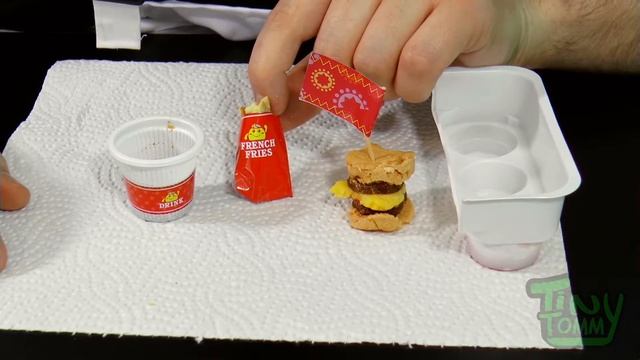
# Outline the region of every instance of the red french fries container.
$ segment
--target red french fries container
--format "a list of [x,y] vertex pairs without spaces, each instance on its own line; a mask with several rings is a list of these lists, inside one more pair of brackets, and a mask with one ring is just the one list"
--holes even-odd
[[257,203],[290,197],[293,195],[290,175],[286,141],[279,117],[271,113],[243,115],[236,157],[235,182],[235,188],[238,193],[252,202]]

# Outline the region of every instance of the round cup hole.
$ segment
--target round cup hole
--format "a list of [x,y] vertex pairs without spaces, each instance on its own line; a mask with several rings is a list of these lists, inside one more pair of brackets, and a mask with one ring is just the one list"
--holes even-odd
[[450,142],[452,149],[463,155],[472,156],[483,158],[499,157],[508,154],[516,148],[517,144],[517,139],[515,135],[508,130],[498,126],[489,124],[473,124],[465,127],[454,132],[450,137]]
[[471,165],[462,171],[459,182],[461,194],[464,199],[480,199],[505,197],[516,193],[520,191],[526,186],[527,180],[526,174],[519,168],[506,164],[495,162],[488,162]]
[[125,137],[117,144],[122,153],[133,158],[144,160],[154,160],[163,159],[179,155],[191,149],[195,144],[195,140],[192,135],[179,129],[173,130],[161,127],[150,127],[145,129],[141,129]]

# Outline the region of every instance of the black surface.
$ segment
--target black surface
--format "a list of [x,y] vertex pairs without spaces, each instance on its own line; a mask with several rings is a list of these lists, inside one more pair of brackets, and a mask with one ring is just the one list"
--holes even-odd
[[[639,76],[540,71],[561,127],[583,178],[581,189],[566,199],[562,220],[565,244],[574,294],[624,294],[625,300],[620,324],[612,345],[576,351],[506,350],[462,348],[437,348],[367,345],[341,345],[207,340],[199,344],[189,339],[99,336],[0,331],[0,359],[36,359],[58,355],[74,358],[169,357],[187,359],[284,356],[322,358],[328,357],[429,358],[490,359],[496,358],[531,359],[600,358],[606,355],[616,359],[637,358],[640,354],[640,319],[638,282],[640,278],[640,252],[638,230],[640,219],[640,184],[639,155],[640,135]],[[143,51],[113,50],[96,50],[94,37],[91,33],[41,34],[0,34],[0,74],[2,91],[1,148],[20,122],[26,119],[38,94],[47,70],[57,59],[99,59],[149,61],[248,62],[253,42],[229,42],[212,35],[184,36],[150,36],[143,38]]]

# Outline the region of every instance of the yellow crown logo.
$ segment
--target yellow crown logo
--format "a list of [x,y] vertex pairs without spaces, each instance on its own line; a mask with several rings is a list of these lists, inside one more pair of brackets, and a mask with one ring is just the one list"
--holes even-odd
[[247,140],[253,141],[260,140],[264,140],[266,137],[267,129],[268,129],[267,125],[262,126],[256,123],[254,123],[251,127],[249,131],[245,134],[244,139]]
[[165,197],[163,200],[164,203],[168,203],[173,202],[178,200],[180,191],[176,191],[178,192],[169,192]]

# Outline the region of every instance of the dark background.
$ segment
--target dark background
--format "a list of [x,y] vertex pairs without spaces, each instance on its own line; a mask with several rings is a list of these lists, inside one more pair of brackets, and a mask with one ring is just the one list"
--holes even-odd
[[[298,358],[355,357],[391,358],[536,359],[593,358],[637,359],[640,355],[640,248],[639,244],[640,206],[640,75],[602,74],[545,70],[540,71],[560,125],[582,176],[582,184],[578,191],[566,198],[562,219],[563,231],[573,293],[580,295],[624,295],[623,311],[613,343],[607,346],[588,348],[583,351],[560,351],[413,347],[368,344],[350,345],[207,340],[199,344],[191,339],[75,335],[11,331],[0,331],[0,359],[36,359],[60,355],[69,358],[167,357],[186,359],[289,356]],[[10,0],[0,3],[0,29],[20,30],[18,33],[0,33],[0,80],[2,112],[0,116],[0,149],[19,123],[26,119],[39,92],[48,68],[59,59],[98,59],[140,61],[243,62],[249,59],[253,42],[231,42],[214,35],[149,35],[143,39],[141,51],[95,49],[92,6],[89,1],[60,3]],[[226,3],[271,7],[275,1],[226,1]],[[312,48],[309,42],[302,51]]]

